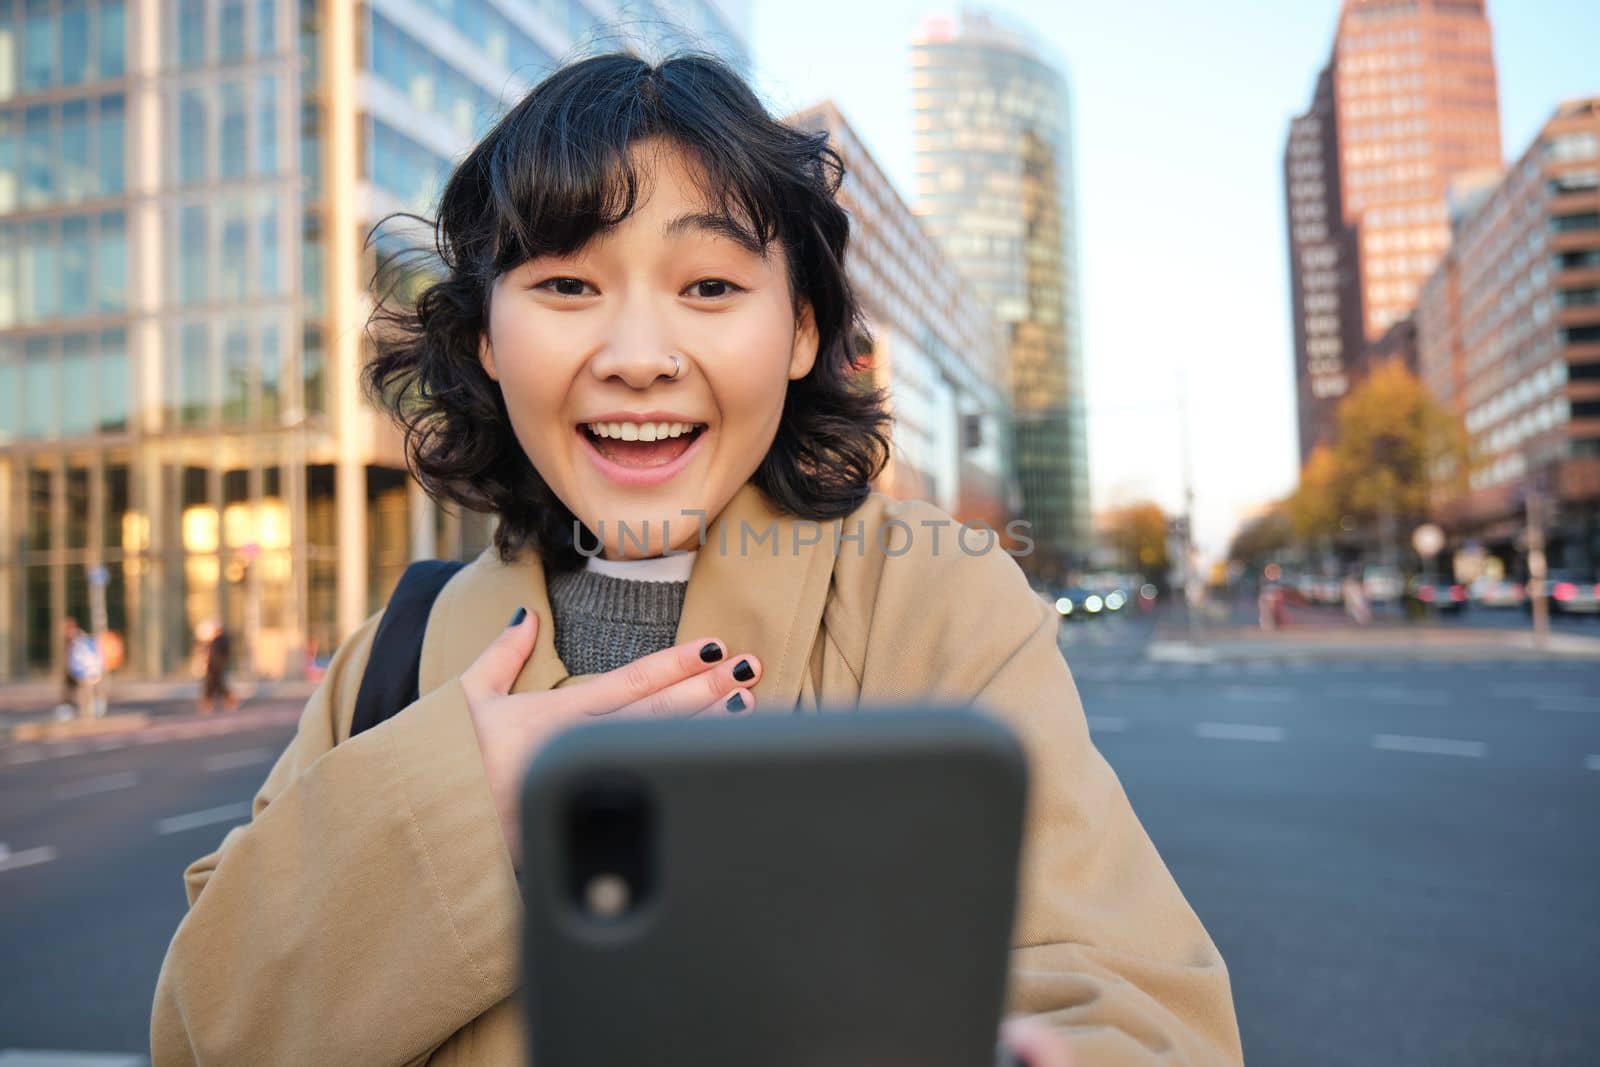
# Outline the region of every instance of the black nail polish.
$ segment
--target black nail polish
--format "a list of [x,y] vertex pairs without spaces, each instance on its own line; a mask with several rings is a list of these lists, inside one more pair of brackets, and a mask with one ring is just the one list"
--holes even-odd
[[739,712],[745,709],[746,705],[742,695],[738,693],[734,693],[726,702],[726,708],[731,712]]
[[723,652],[720,646],[714,642],[709,642],[701,647],[699,651],[699,657],[704,662],[711,663],[719,660],[723,657]]
[[527,616],[527,612],[525,607],[519,607],[512,617],[507,628],[513,628],[521,624]]
[[747,660],[741,660],[733,669],[732,674],[733,678],[740,682],[749,682],[754,676],[754,671]]

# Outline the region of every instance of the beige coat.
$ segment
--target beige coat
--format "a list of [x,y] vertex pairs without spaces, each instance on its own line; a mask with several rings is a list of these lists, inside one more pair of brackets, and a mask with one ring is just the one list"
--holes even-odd
[[[525,1054],[517,997],[520,898],[458,677],[523,604],[542,619],[535,650],[513,691],[537,691],[572,682],[556,653],[542,568],[533,554],[505,566],[491,548],[452,579],[437,602],[424,644],[416,705],[347,741],[357,691],[379,617],[372,617],[341,646],[289,744],[255,798],[252,818],[184,874],[190,909],[173,938],[160,975],[151,1023],[156,1064],[516,1064]],[[1242,1057],[1226,967],[1137,820],[1116,777],[1091,743],[1076,689],[1057,645],[1058,620],[1003,551],[967,555],[937,508],[873,495],[852,517],[816,530],[775,514],[758,491],[746,485],[720,516],[730,542],[722,553],[713,522],[690,579],[677,640],[715,634],[764,663],[755,691],[757,713],[805,712],[919,698],[976,702],[1011,723],[1029,752],[1032,780],[1010,990],[1012,1011],[1043,1014],[1070,1034],[1081,1064],[1236,1064]],[[761,532],[774,522],[780,537],[739,548],[739,529]]]

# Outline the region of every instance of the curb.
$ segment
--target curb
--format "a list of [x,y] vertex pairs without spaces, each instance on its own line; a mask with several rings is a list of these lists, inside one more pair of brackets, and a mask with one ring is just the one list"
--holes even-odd
[[68,740],[111,735],[141,730],[149,727],[152,718],[144,713],[121,713],[88,719],[71,719],[63,721],[39,721],[16,724],[11,729],[9,738],[13,743]]

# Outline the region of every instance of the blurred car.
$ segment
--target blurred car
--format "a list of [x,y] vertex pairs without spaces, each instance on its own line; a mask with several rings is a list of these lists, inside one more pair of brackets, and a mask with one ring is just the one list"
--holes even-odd
[[1430,580],[1417,581],[1415,588],[1415,596],[1426,608],[1439,613],[1459,614],[1469,603],[1469,590],[1465,584]]
[[1485,608],[1515,608],[1523,605],[1526,600],[1526,589],[1524,583],[1503,579],[1478,578],[1469,586],[1469,597],[1474,606]]
[[1398,571],[1393,568],[1376,565],[1368,565],[1363,572],[1363,590],[1368,600],[1375,603],[1389,602],[1399,599],[1403,590],[1403,584]]
[[[1548,573],[1545,582],[1545,594],[1551,612],[1561,614],[1600,614],[1600,586],[1592,575],[1572,570],[1556,570]],[[1531,611],[1531,596],[1526,608]]]
[[1071,587],[1058,592],[1054,602],[1057,612],[1064,619],[1086,619],[1106,614],[1106,598],[1101,594],[1082,587]]

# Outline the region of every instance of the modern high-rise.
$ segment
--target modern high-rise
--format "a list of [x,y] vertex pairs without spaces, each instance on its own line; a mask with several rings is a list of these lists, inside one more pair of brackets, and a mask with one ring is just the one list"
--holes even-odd
[[392,245],[364,246],[371,224],[396,209],[427,213],[449,167],[498,114],[558,63],[596,49],[632,44],[648,52],[698,44],[749,70],[747,0],[0,0],[0,678],[60,674],[59,622],[70,615],[124,635],[130,676],[161,677],[182,669],[197,622],[219,616],[236,636],[244,669],[272,677],[297,670],[307,647],[324,653],[380,605],[410,558],[475,553],[493,534],[487,517],[436,508],[408,477],[398,434],[358,393],[371,276]]
[[[1316,85],[1311,109],[1293,121],[1285,162],[1287,196],[1291,217],[1291,272],[1315,272],[1352,273],[1356,294],[1330,301],[1324,289],[1293,279],[1302,458],[1331,432],[1330,410],[1359,375],[1365,352],[1351,347],[1373,343],[1414,310],[1421,289],[1451,241],[1446,194],[1455,178],[1501,164],[1498,92],[1489,20],[1483,0],[1344,0],[1331,56]],[[1296,210],[1306,213],[1315,201],[1328,211],[1337,203],[1339,219],[1328,218],[1324,239],[1297,244],[1293,230]],[[1304,184],[1314,180],[1326,187],[1314,196]],[[1314,160],[1321,170],[1314,179],[1309,173]]]
[[1036,553],[1019,561],[1039,580],[1058,579],[1085,560],[1092,545],[1076,247],[1076,203],[1069,92],[1062,62],[1047,53],[1025,27],[983,12],[964,10],[958,17],[940,16],[924,21],[912,44],[912,89],[916,154],[916,210],[948,258],[970,282],[1006,332],[1015,464],[1022,497],[1022,517],[1031,524]]
[[826,132],[846,171],[838,198],[851,216],[852,229],[846,267],[867,319],[873,345],[866,356],[874,384],[886,391],[894,423],[891,459],[875,487],[892,495],[930,500],[962,522],[983,523],[1003,532],[1018,506],[1009,456],[1009,401],[1004,338],[989,310],[947,260],[908,205],[900,199],[871,153],[832,101],[817,104],[785,119],[798,127]]
[[1493,188],[1479,191],[1458,219],[1451,251],[1427,282],[1418,315],[1419,360],[1423,379],[1464,422],[1471,441],[1472,466],[1465,495],[1444,503],[1440,514],[1457,540],[1471,539],[1515,572],[1530,496],[1543,513],[1552,566],[1591,572],[1600,560],[1600,99],[1571,100],[1559,106],[1530,145]]
[[1300,461],[1303,465],[1317,445],[1332,440],[1336,407],[1360,372],[1364,345],[1355,228],[1344,221],[1340,190],[1337,124],[1331,68],[1324,68],[1318,78],[1310,109],[1292,120],[1282,168],[1288,213],[1287,227],[1294,332]]

